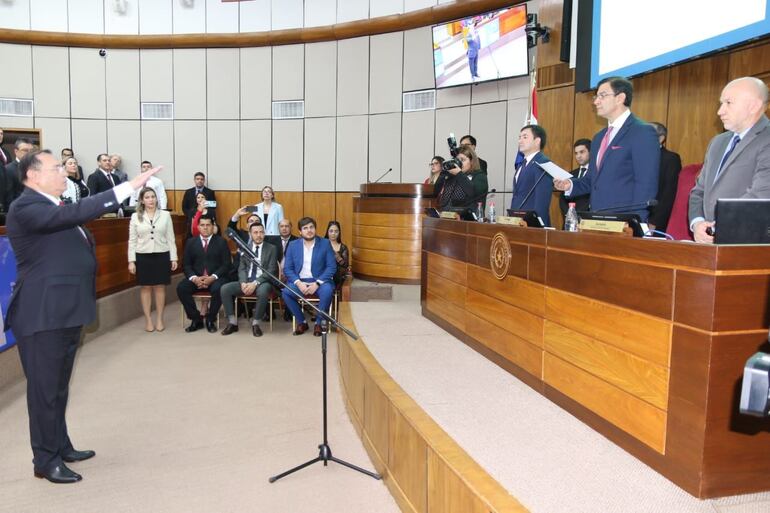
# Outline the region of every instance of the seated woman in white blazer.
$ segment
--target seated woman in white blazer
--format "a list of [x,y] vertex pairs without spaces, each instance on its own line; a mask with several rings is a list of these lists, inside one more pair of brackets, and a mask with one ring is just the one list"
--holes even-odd
[[[131,217],[129,227],[128,256],[128,271],[136,275],[137,283],[141,287],[140,292],[141,302],[146,324],[145,331],[164,331],[163,315],[166,285],[170,284],[170,272],[177,269],[178,262],[177,251],[172,219],[170,213],[159,208],[156,193],[152,188],[145,187],[139,192],[136,211]],[[152,324],[151,309],[153,292],[156,305],[156,322]]]
[[278,203],[274,201],[275,196],[272,187],[266,185],[262,190],[262,194],[263,202],[256,205],[257,209],[256,213],[260,218],[265,229],[265,235],[280,235],[278,226],[284,215],[282,206]]

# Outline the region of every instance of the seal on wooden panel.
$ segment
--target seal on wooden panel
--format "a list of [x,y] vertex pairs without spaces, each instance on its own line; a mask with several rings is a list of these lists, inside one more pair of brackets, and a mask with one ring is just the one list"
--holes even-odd
[[493,274],[498,280],[502,280],[507,276],[511,260],[511,253],[510,244],[507,238],[502,232],[498,232],[492,239],[490,246],[490,266]]

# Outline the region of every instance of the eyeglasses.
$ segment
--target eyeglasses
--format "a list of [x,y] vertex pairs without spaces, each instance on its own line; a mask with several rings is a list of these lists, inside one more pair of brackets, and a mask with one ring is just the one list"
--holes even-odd
[[603,93],[605,92],[592,96],[593,100],[599,99],[603,100],[611,96],[616,96],[616,94],[614,93]]

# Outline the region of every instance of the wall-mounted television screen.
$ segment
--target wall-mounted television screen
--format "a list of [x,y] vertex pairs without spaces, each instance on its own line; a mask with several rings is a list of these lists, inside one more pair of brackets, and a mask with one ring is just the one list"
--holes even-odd
[[527,16],[526,5],[522,5],[489,12],[432,27],[434,66],[436,88],[441,88],[527,75],[529,71],[528,66],[527,38],[525,31]]

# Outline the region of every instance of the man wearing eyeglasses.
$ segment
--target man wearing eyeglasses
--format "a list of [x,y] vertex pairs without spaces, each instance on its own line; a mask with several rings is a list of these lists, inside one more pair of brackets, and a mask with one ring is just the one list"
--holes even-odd
[[645,223],[649,215],[648,201],[655,199],[657,193],[660,155],[660,149],[655,130],[649,125],[632,114],[629,108],[632,102],[633,88],[629,81],[621,77],[609,77],[600,81],[593,101],[597,114],[608,120],[608,127],[600,131],[593,137],[588,171],[582,179],[553,180],[556,189],[564,191],[567,198],[590,194],[590,210],[617,213],[636,213]]

